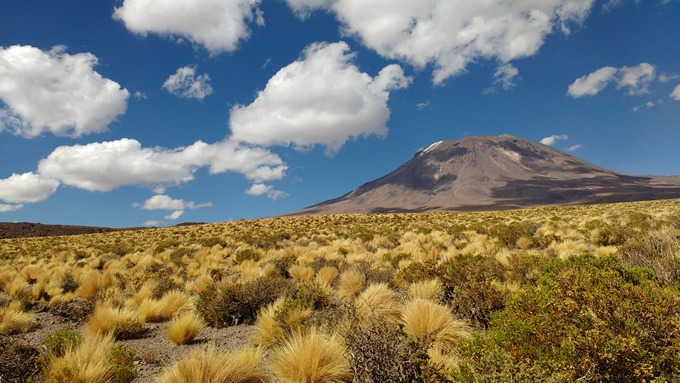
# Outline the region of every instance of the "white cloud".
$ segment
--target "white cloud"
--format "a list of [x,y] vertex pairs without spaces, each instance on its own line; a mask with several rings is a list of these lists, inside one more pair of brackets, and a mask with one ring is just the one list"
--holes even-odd
[[149,186],[155,188],[175,185],[195,179],[193,174],[198,168],[208,166],[210,173],[236,172],[255,182],[269,181],[282,178],[287,168],[278,156],[262,148],[244,146],[230,141],[223,141],[210,145],[199,140],[190,146],[173,149],[157,148],[143,148],[137,140],[124,138],[116,141],[59,147],[39,163],[38,171],[41,175],[59,180],[65,184],[92,191],[107,191],[126,185]]
[[570,146],[570,147],[565,150],[569,151],[574,151],[579,149],[583,146],[579,144],[575,144],[577,145]]
[[648,63],[642,63],[634,67],[623,67],[619,69],[620,78],[618,80],[617,88],[627,87],[629,95],[637,95],[649,93],[649,86],[656,77],[656,70],[654,66]]
[[24,205],[22,204],[11,205],[7,204],[0,204],[0,213],[15,211],[22,209]]
[[669,73],[661,73],[658,78],[658,81],[662,83],[666,83],[676,79],[680,78],[680,75],[675,73],[667,74]]
[[179,218],[184,212],[184,210],[177,210],[172,213],[168,215],[164,216],[164,219],[173,220],[175,220]]
[[138,100],[147,99],[148,99],[148,97],[146,93],[140,91],[136,91],[133,95],[134,98]]
[[680,84],[676,86],[670,95],[670,97],[678,101],[680,101]]
[[[633,107],[631,111],[636,112],[644,108],[650,109],[656,106],[658,104],[652,101],[648,101],[647,103]],[[659,100],[658,103],[660,103],[663,101]]]
[[180,97],[189,98],[194,98],[200,100],[213,93],[213,89],[209,83],[211,77],[207,74],[196,76],[196,68],[191,66],[183,66],[185,67],[178,68],[175,74],[171,75],[165,82],[162,87],[172,94]]
[[585,76],[579,78],[570,85],[567,94],[575,98],[586,96],[592,96],[598,93],[605,88],[614,77],[618,70],[613,67],[607,66]]
[[518,69],[511,64],[510,63],[499,66],[494,74],[494,85],[501,85],[504,90],[508,90],[516,86],[516,83],[514,82],[515,78],[518,74]]
[[567,94],[575,98],[595,95],[604,89],[610,82],[617,82],[617,89],[628,88],[628,95],[639,95],[649,93],[649,87],[656,77],[656,68],[652,65],[648,63],[642,63],[636,66],[616,68],[610,66],[604,67],[588,75],[581,77],[569,86]]
[[264,25],[264,19],[258,7],[260,0],[193,0],[189,2],[185,1],[163,0],[125,0],[122,6],[114,9],[113,19],[122,21],[128,30],[144,36],[148,33],[152,33],[172,37],[183,37],[196,44],[204,46],[212,55],[236,50],[239,41],[247,39],[250,34],[248,22],[255,22],[260,26]]
[[7,107],[0,110],[0,131],[6,129],[15,134],[29,138],[37,136],[44,132],[49,132],[56,135],[77,137],[88,134],[105,132],[109,124],[126,111],[129,92],[114,81],[104,78],[92,69],[97,63],[97,58],[88,52],[71,55],[64,53],[64,47],[58,46],[47,52],[31,46],[22,46],[16,45],[6,48],[0,47],[0,98]]
[[428,100],[425,102],[417,103],[416,106],[417,110],[421,111],[422,110],[428,106],[430,105],[430,100]]
[[278,71],[268,82],[264,90],[260,91],[255,101],[248,106],[238,105],[232,108],[230,122],[233,140],[263,145],[291,145],[300,151],[316,144],[325,145],[327,154],[332,155],[351,137],[374,135],[383,137],[387,134],[386,122],[390,113],[387,104],[390,90],[402,88],[409,85],[411,78],[405,77],[401,68],[397,64],[388,65],[374,78],[362,72],[351,62],[353,54],[348,53],[349,47],[345,42],[332,43],[315,43],[305,49],[301,58]]
[[283,191],[276,190],[275,191],[271,185],[259,184],[253,184],[247,191],[246,189],[246,194],[258,196],[261,195],[266,194],[269,199],[275,200],[289,196],[289,194]]
[[51,178],[47,178],[35,173],[29,172],[22,174],[13,174],[9,177],[5,179],[0,179],[0,200],[11,203],[31,203],[45,200],[55,192],[59,185],[59,181]]
[[547,36],[558,26],[565,33],[569,33],[569,23],[581,23],[591,10],[594,0],[531,0],[517,1],[497,0],[479,1],[423,0],[419,1],[407,0],[287,0],[290,7],[304,19],[314,9],[332,10],[343,25],[342,32],[347,35],[357,36],[364,45],[385,57],[405,61],[418,68],[423,68],[428,64],[434,64],[433,82],[439,84],[446,79],[464,72],[468,64],[478,59],[496,59],[503,63],[536,54]]
[[551,135],[553,136],[546,137],[540,140],[540,143],[546,145],[552,146],[559,140],[567,140],[569,136],[565,135]]
[[143,226],[150,227],[155,226],[159,226],[165,222],[158,220],[148,220],[143,223]]
[[166,195],[154,195],[148,199],[142,204],[137,203],[133,204],[133,207],[137,207],[146,210],[174,210],[195,209],[212,206],[211,202],[197,204],[192,201],[185,202],[183,199],[173,199]]

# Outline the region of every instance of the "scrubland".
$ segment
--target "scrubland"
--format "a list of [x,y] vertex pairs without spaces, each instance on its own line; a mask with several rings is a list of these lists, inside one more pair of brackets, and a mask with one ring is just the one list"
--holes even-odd
[[[680,199],[645,202],[468,213],[372,214],[277,218],[74,236],[0,240],[0,381],[93,382],[445,382],[605,381],[656,382],[680,381]],[[212,329],[227,329],[247,325],[249,337],[227,349],[201,335]],[[178,358],[163,361],[152,347],[132,347],[148,340],[151,329],[159,329],[178,352]],[[49,325],[40,321],[48,315],[64,317],[71,325],[40,337],[30,335]],[[152,363],[161,371],[150,377],[138,373]]]

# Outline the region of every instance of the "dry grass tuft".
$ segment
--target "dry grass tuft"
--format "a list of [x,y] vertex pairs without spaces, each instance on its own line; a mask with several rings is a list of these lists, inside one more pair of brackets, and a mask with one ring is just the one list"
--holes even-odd
[[445,350],[452,348],[455,344],[458,338],[469,336],[470,328],[466,322],[455,319],[451,311],[447,306],[423,299],[415,299],[404,306],[402,313],[402,319],[404,326],[404,331],[409,335],[421,339],[427,336],[432,335],[436,344]]
[[277,310],[282,306],[285,301],[285,298],[278,298],[275,302],[260,310],[256,318],[255,325],[256,330],[253,339],[255,344],[263,346],[270,346],[275,344],[283,338],[283,330],[275,317]]
[[114,339],[111,333],[101,336],[90,336],[85,338],[76,349],[70,349],[66,351],[62,357],[51,359],[48,364],[45,370],[45,383],[66,383],[77,382],[81,383],[92,382],[100,382],[111,381],[113,377],[112,366],[107,361],[109,353],[114,343]]
[[409,287],[409,294],[412,299],[419,298],[429,300],[436,302],[440,302],[444,295],[443,286],[439,279],[435,279],[425,280],[412,283]]
[[288,272],[292,278],[298,281],[307,281],[311,280],[314,276],[314,271],[311,267],[296,265],[292,265],[288,270]]
[[101,336],[107,334],[111,334],[115,337],[121,339],[134,337],[141,333],[143,321],[140,318],[140,314],[133,309],[108,306],[103,304],[97,304],[93,313],[85,325],[84,331],[86,336]]
[[384,283],[370,284],[356,299],[357,309],[357,313],[360,317],[375,316],[387,321],[396,321],[400,318],[401,310],[401,305],[397,302],[395,293]]
[[0,309],[0,335],[7,335],[23,333],[28,331],[35,325],[35,319],[33,314],[24,312],[14,307],[5,307]]
[[285,383],[302,382],[326,382],[330,383],[341,382],[351,382],[353,376],[348,360],[344,357],[345,351],[339,340],[337,335],[326,335],[316,328],[312,328],[306,333],[296,333],[279,348],[273,352],[269,368],[280,381]]
[[326,266],[321,268],[318,272],[316,278],[317,281],[322,284],[329,285],[334,281],[337,276],[338,276],[339,272],[337,268],[333,267]]
[[194,340],[205,326],[202,319],[196,313],[190,312],[186,312],[186,313],[173,317],[168,326],[167,333],[168,338],[176,345],[180,345],[188,343]]
[[353,299],[363,290],[365,281],[365,274],[356,268],[351,268],[342,273],[339,278],[338,287],[338,297],[342,300],[349,301]]
[[207,383],[260,383],[268,380],[267,376],[257,367],[263,355],[259,349],[245,349],[230,353],[219,353],[212,346],[204,350],[192,352],[188,357],[179,361],[170,367],[166,368],[160,377],[156,379],[156,383],[192,383],[196,382]]

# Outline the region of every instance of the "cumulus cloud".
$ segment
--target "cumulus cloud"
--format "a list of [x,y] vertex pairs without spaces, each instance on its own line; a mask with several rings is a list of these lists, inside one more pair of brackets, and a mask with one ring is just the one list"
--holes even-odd
[[125,185],[152,186],[156,189],[161,185],[174,185],[193,180],[195,171],[201,167],[209,167],[210,173],[236,172],[255,182],[268,181],[282,178],[287,168],[281,159],[276,155],[263,148],[250,147],[229,141],[223,141],[210,145],[199,140],[190,146],[173,149],[157,148],[144,148],[137,140],[125,138],[115,141],[58,147],[38,164],[38,172],[43,176],[59,180],[64,184],[92,191],[108,191]]
[[656,77],[656,70],[654,66],[648,63],[642,63],[634,67],[622,67],[619,71],[620,77],[618,80],[617,88],[628,88],[628,95],[637,95],[649,93],[649,86]]
[[511,64],[510,63],[499,66],[494,74],[494,85],[500,85],[504,90],[508,90],[516,86],[515,78],[518,76],[518,69]]
[[567,140],[569,136],[565,135],[551,135],[553,136],[546,137],[540,140],[540,143],[546,145],[553,146],[557,141],[562,140]]
[[164,216],[164,219],[173,220],[175,220],[182,216],[184,212],[184,210],[177,210],[168,215]]
[[48,132],[56,135],[77,137],[88,134],[105,132],[109,124],[126,111],[129,92],[114,81],[104,78],[92,68],[99,62],[93,54],[85,53],[70,55],[64,52],[65,47],[59,46],[46,52],[34,47],[17,45],[6,48],[0,47],[0,98],[7,107],[0,110],[0,131],[8,129],[11,133],[30,138]]
[[680,84],[676,86],[670,95],[670,97],[678,101],[680,101]]
[[32,172],[21,174],[13,174],[9,177],[5,179],[0,179],[0,200],[10,203],[32,203],[45,200],[51,196],[57,189],[59,185],[59,181],[52,178],[47,178]]
[[6,204],[0,204],[0,213],[15,211],[20,210],[25,205],[21,204],[12,205]]
[[374,78],[358,69],[352,62],[353,54],[349,53],[349,46],[345,42],[331,43],[315,43],[305,49],[301,58],[278,71],[268,82],[264,90],[259,92],[254,102],[247,106],[237,105],[231,109],[230,125],[233,140],[261,145],[291,145],[300,151],[317,144],[325,145],[327,155],[333,155],[351,137],[374,135],[384,137],[387,133],[386,123],[390,113],[387,104],[390,90],[400,89],[409,85],[412,78],[404,76],[402,68],[395,64],[388,65]]
[[230,52],[237,49],[239,41],[247,39],[250,34],[249,22],[254,22],[260,25],[264,25],[264,19],[258,7],[260,0],[194,0],[190,2],[165,0],[124,0],[123,4],[114,10],[113,18],[123,22],[126,28],[132,32],[144,36],[150,33],[172,37],[185,38],[195,44],[203,46],[213,55],[223,52]]
[[213,89],[209,83],[211,77],[207,74],[202,74],[196,77],[196,68],[191,66],[183,66],[185,67],[178,68],[177,71],[166,80],[162,87],[172,94],[180,97],[189,98],[194,98],[200,100],[213,93]]
[[568,151],[574,151],[579,149],[583,146],[579,144],[577,144],[572,146],[571,146],[566,149]]
[[575,98],[579,98],[585,96],[591,96],[596,94],[605,88],[614,77],[618,70],[613,67],[607,66],[585,76],[579,78],[569,86],[568,91],[569,95]]
[[157,220],[148,220],[143,223],[143,226],[150,227],[154,226],[158,226],[164,223],[163,221]]
[[249,189],[245,191],[247,194],[257,196],[266,194],[269,199],[275,200],[289,196],[289,194],[283,191],[275,190],[271,185],[259,184],[253,184]]
[[468,64],[478,59],[496,59],[503,63],[536,54],[547,36],[557,27],[568,34],[570,23],[582,23],[591,10],[594,0],[532,0],[518,1],[492,0],[486,1],[414,0],[286,0],[294,12],[304,18],[317,8],[334,12],[342,25],[343,34],[357,36],[363,44],[386,58],[403,60],[418,68],[423,68],[428,64],[434,64],[433,82],[439,84],[448,78],[464,72]]
[[628,67],[616,68],[609,66],[601,68],[596,71],[591,73],[576,80],[569,86],[567,94],[575,98],[596,95],[612,82],[616,82],[617,89],[626,88],[629,95],[639,95],[649,93],[649,87],[656,77],[656,68],[652,65],[648,63],[642,63],[633,67]]
[[142,204],[137,203],[133,204],[133,207],[137,207],[146,210],[174,210],[195,209],[213,206],[211,202],[197,204],[192,201],[185,202],[183,199],[173,199],[166,195],[154,195],[148,199]]

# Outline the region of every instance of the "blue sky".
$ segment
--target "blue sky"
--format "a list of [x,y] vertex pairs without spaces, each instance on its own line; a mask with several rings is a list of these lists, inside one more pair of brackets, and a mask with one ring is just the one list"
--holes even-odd
[[486,0],[133,0],[77,0],[66,2],[24,0],[0,2],[0,220],[117,227],[173,225],[182,222],[218,222],[283,214],[333,198],[392,171],[430,143],[472,135],[497,135],[506,133],[549,144],[603,167],[627,174],[680,175],[680,0]]

